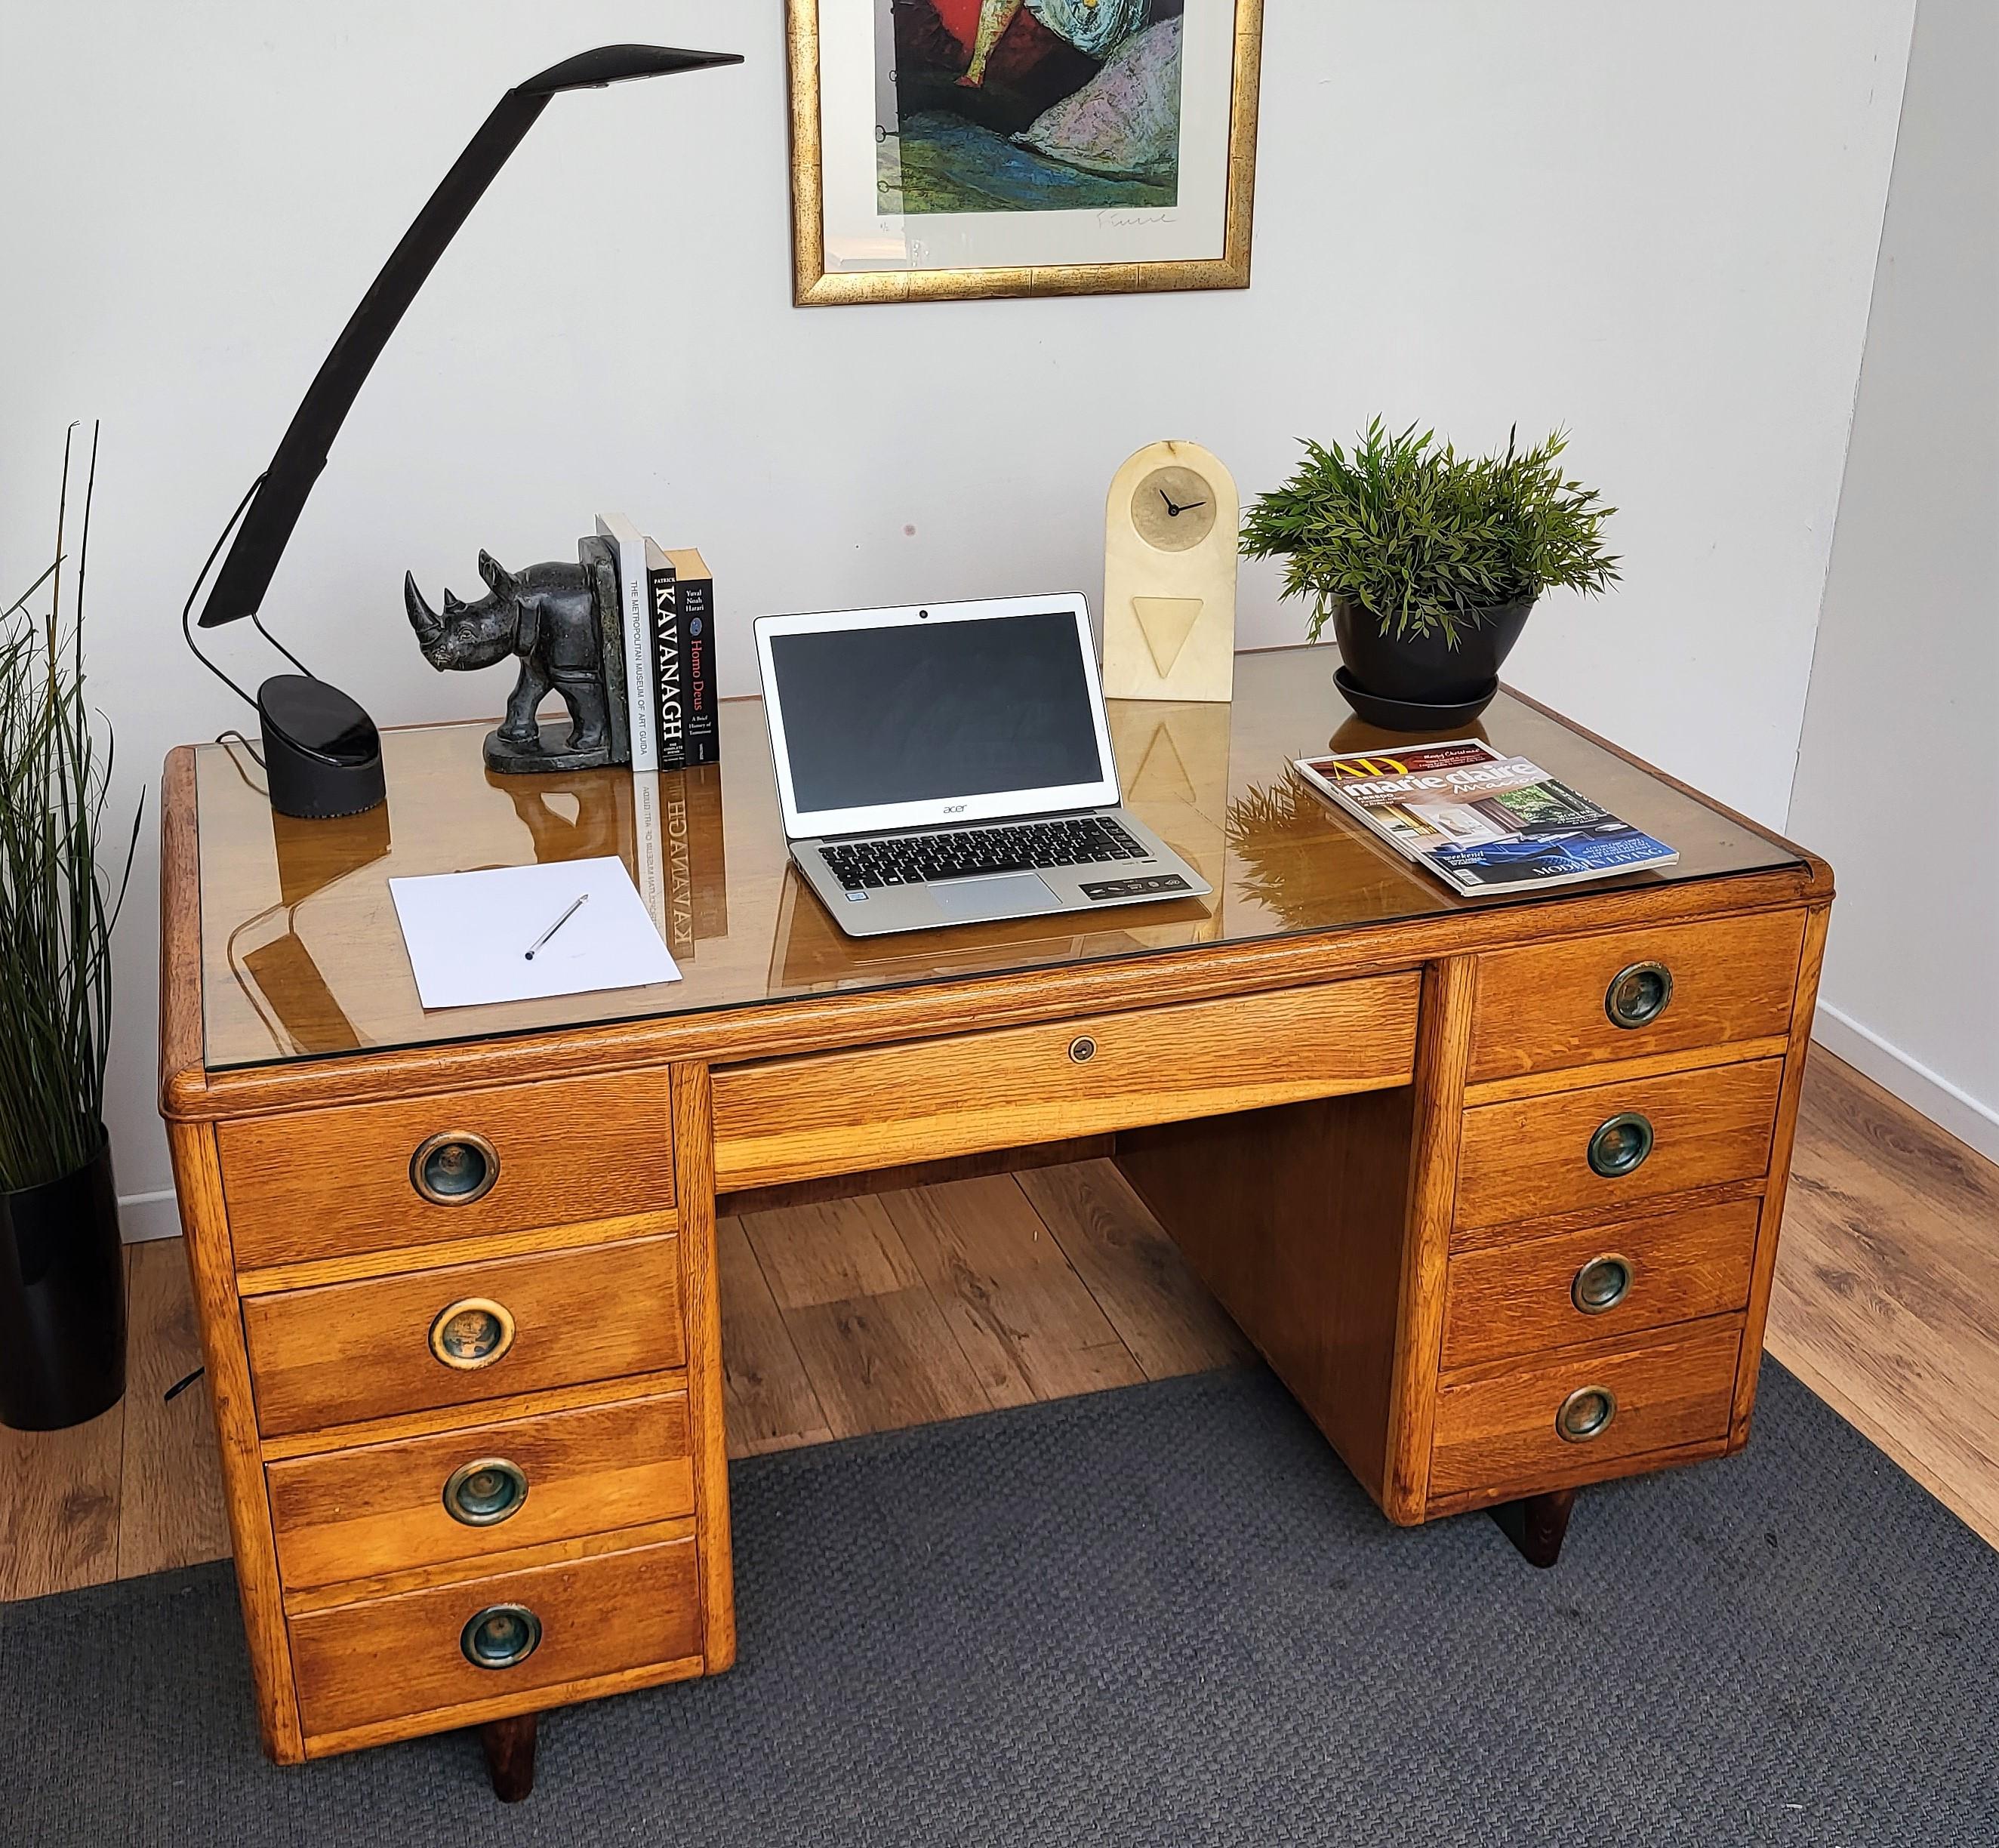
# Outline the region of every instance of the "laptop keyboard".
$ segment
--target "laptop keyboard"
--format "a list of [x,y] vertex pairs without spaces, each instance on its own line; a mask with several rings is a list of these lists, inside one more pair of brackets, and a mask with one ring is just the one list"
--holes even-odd
[[1033,869],[1145,859],[1148,851],[1115,823],[1095,816],[874,839],[825,844],[819,851],[834,876],[847,892]]

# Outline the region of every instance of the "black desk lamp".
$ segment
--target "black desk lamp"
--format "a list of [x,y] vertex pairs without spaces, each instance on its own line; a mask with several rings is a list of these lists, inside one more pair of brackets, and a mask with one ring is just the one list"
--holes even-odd
[[[372,720],[354,699],[311,674],[258,620],[260,604],[334,438],[374,362],[449,242],[553,95],[566,91],[742,62],[738,54],[618,44],[579,54],[507,92],[449,172],[390,257],[327,355],[263,474],[248,491],[203,568],[203,579],[233,529],[237,532],[198,622],[206,629],[247,616],[299,671],[267,678],[256,695],[269,799],[274,809],[295,817],[320,818],[359,813],[380,803],[386,795],[379,735]],[[183,633],[197,657],[247,701],[251,696],[201,654],[187,623],[202,581],[199,578],[182,615]]]

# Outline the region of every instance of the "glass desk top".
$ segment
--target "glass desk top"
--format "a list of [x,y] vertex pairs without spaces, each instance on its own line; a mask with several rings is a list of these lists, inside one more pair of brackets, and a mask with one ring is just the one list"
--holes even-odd
[[483,766],[487,720],[385,733],[387,803],[369,814],[328,822],[291,820],[269,810],[256,767],[239,746],[201,746],[196,760],[206,1065],[211,1071],[767,1004],[826,990],[885,988],[1076,962],[1140,956],[1530,902],[1545,906],[1611,888],[1697,879],[1800,865],[1796,853],[1503,692],[1468,733],[1533,761],[1680,851],[1672,869],[1508,898],[1461,898],[1401,859],[1299,783],[1286,766],[1295,757],[1408,743],[1356,720],[1330,683],[1337,654],[1329,647],[1239,656],[1233,705],[1111,702],[1111,731],[1127,804],[1210,879],[1212,897],[855,941],[846,938],[788,864],[760,701],[722,702],[722,763],[657,778],[664,934],[684,978],[674,983],[499,1005],[427,1011],[420,1004],[387,885],[390,878],[618,854],[636,873],[639,818],[629,771],[502,778]]

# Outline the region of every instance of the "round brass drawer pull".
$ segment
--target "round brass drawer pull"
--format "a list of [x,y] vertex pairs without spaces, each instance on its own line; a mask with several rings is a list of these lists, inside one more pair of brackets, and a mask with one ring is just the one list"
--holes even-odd
[[1606,993],[1605,1011],[1612,1023],[1620,1028],[1635,1029],[1651,1025],[1665,1011],[1673,996],[1673,977],[1665,964],[1650,960],[1627,966],[1612,978]]
[[428,1137],[414,1152],[409,1167],[412,1184],[423,1199],[442,1205],[463,1205],[476,1201],[490,1191],[499,1177],[499,1158],[491,1142],[476,1132],[461,1129],[448,1131]]
[[543,1629],[539,1619],[524,1605],[507,1604],[486,1607],[468,1619],[461,1631],[460,1648],[466,1659],[476,1667],[497,1670],[515,1666],[529,1658],[540,1644]]
[[1630,1260],[1618,1253],[1604,1253],[1588,1260],[1579,1268],[1573,1280],[1571,1294],[1575,1307],[1584,1315],[1600,1315],[1617,1306],[1627,1297],[1631,1286],[1633,1267]]
[[466,1463],[454,1471],[445,1483],[442,1497],[445,1507],[453,1519],[471,1527],[496,1526],[518,1513],[528,1493],[526,1473],[518,1465],[503,1458],[484,1458]]
[[445,1307],[434,1320],[429,1331],[429,1344],[434,1356],[444,1364],[458,1370],[475,1370],[493,1364],[505,1355],[513,1344],[516,1330],[513,1316],[503,1305],[488,1298],[463,1298]]
[[1606,1120],[1592,1134],[1586,1153],[1589,1167],[1599,1176],[1612,1178],[1628,1175],[1637,1169],[1649,1156],[1654,1145],[1654,1132],[1651,1121],[1642,1112],[1623,1112]]
[[1579,1443],[1594,1439],[1609,1427],[1619,1408],[1615,1393],[1606,1386],[1592,1385],[1578,1389],[1564,1399],[1554,1420],[1558,1435],[1565,1441]]
[[1072,1061],[1079,1063],[1087,1063],[1095,1057],[1097,1049],[1097,1043],[1092,1037],[1083,1036],[1072,1040],[1068,1049],[1068,1055]]

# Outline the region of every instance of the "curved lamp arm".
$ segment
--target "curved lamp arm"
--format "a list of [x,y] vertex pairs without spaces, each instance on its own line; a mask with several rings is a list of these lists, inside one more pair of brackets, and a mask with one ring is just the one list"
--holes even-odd
[[618,44],[584,52],[551,68],[507,92],[461,154],[393,251],[328,354],[281,440],[210,591],[198,622],[205,629],[256,614],[305,503],[359,390],[413,299],[465,219],[553,95],[566,91],[742,62],[739,54]]

